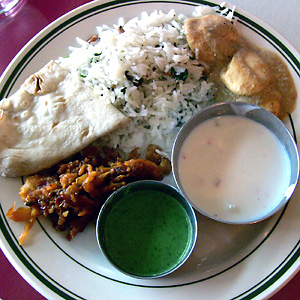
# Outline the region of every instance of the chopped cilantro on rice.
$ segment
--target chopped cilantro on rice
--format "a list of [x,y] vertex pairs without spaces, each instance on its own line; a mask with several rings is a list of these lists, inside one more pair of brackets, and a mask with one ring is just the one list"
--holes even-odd
[[[183,27],[184,21],[187,17],[181,14],[177,15],[173,9],[168,13],[156,11],[149,14],[143,11],[140,18],[136,17],[126,22],[121,17],[116,25],[110,26],[104,25],[97,28],[99,39],[91,43],[77,39],[80,47],[71,49],[70,55],[66,58],[60,58],[59,62],[76,76],[78,76],[99,95],[116,106],[126,115],[132,119],[129,124],[115,131],[100,141],[108,147],[120,147],[126,154],[138,146],[142,154],[150,143],[158,144],[168,156],[171,152],[173,142],[181,125],[202,108],[212,103],[213,99],[213,83],[209,83],[205,80],[204,67],[196,60],[186,41]],[[195,14],[215,13],[212,9],[205,7],[196,7]]]

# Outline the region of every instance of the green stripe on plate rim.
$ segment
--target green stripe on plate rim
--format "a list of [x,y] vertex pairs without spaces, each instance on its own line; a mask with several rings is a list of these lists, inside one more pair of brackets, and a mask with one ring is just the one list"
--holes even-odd
[[[269,237],[275,229],[279,223],[284,214],[285,211],[288,205],[286,205],[285,208],[278,218],[275,225],[273,227],[265,238],[251,251],[241,259],[240,260],[229,267],[215,274],[202,279],[183,283],[181,284],[177,284],[165,286],[156,286],[136,284],[132,284],[127,282],[118,280],[108,277],[89,268],[85,266],[81,263],[79,262],[62,249],[51,237],[41,223],[39,222],[40,227],[41,227],[45,234],[52,242],[55,246],[69,258],[76,263],[85,269],[95,274],[110,280],[127,285],[136,286],[136,287],[157,288],[169,288],[176,287],[185,286],[197,283],[203,282],[218,276],[233,268],[237,265],[239,264],[247,258],[259,248]],[[261,282],[257,284],[260,286]]]
[[[298,76],[299,78],[300,76],[300,63],[297,59],[287,47],[275,37],[271,35],[270,34],[269,32],[262,27],[255,23],[249,19],[244,17],[243,19],[247,19],[247,22],[240,21],[242,20],[242,16],[240,16],[238,22],[239,22],[253,31],[269,42],[272,46],[273,45],[276,50],[288,61],[290,65]],[[252,26],[249,25],[251,24]],[[256,29],[259,28],[258,30]]]
[[[194,1],[140,1],[114,1],[101,4],[77,14],[65,21],[53,29],[36,43],[32,48],[30,48],[11,73],[0,92],[0,100],[9,94],[11,89],[22,72],[35,55],[52,40],[57,36],[75,24],[80,22],[97,14],[122,6],[147,3],[175,3],[193,6],[199,4],[213,6],[218,6],[218,4],[202,0]],[[51,278],[37,266],[26,252],[23,247],[19,246],[17,239],[14,235],[7,222],[1,206],[0,228],[11,248],[26,268],[42,283],[55,293],[65,299],[74,299],[72,296],[78,297],[75,299],[84,299],[65,288]],[[260,294],[267,289],[286,273],[300,256],[299,241],[294,248],[280,265],[262,281],[247,291],[232,299],[252,299]],[[288,60],[290,64],[299,76],[300,64],[299,62],[286,46],[281,43],[278,39],[265,29],[245,16],[234,12],[234,16],[238,16],[239,20],[243,20],[243,25],[247,26],[268,41]],[[284,213],[284,211],[266,239],[263,240],[257,248],[244,258],[243,260],[256,250],[271,234],[279,222]],[[144,287],[153,288],[156,286],[145,286]],[[173,286],[165,286],[168,288]],[[28,260],[24,257],[27,256]],[[35,265],[36,269],[32,266]]]
[[[51,291],[62,297],[64,299],[75,299],[70,296],[65,292],[67,292],[77,297],[76,299],[84,299],[75,294],[63,287],[57,282],[54,280],[36,265],[36,264],[27,253],[23,247],[19,245],[16,237],[9,226],[5,217],[1,204],[0,205],[0,216],[1,214],[0,223],[0,229],[9,245],[11,249],[22,263],[28,270],[33,275],[44,285],[48,287]],[[51,280],[52,282],[48,281]],[[60,288],[56,287],[59,286]]]

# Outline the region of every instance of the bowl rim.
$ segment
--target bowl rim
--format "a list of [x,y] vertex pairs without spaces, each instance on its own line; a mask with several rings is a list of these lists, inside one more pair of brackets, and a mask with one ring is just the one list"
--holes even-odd
[[[260,106],[246,102],[238,101],[227,101],[215,103],[204,108],[191,117],[180,129],[173,144],[171,156],[172,174],[177,187],[191,205],[201,214],[211,219],[225,224],[240,225],[253,224],[264,220],[270,217],[282,209],[289,201],[297,185],[299,178],[299,152],[294,138],[291,133],[282,121],[272,113]],[[194,204],[194,203],[187,194],[181,184],[178,171],[178,156],[183,143],[191,131],[200,124],[212,118],[225,115],[242,116],[257,122],[271,131],[278,139],[287,151],[291,167],[291,174],[290,183],[286,190],[286,192],[282,199],[276,207],[261,217],[246,221],[231,221],[222,219],[209,214]],[[274,128],[280,129],[285,135],[289,144],[288,148],[282,141],[274,130],[265,124],[255,118],[257,112],[261,112],[270,119],[271,125],[275,124]],[[223,108],[230,108],[232,112],[223,112],[219,110]],[[197,121],[201,116],[207,114],[208,114],[203,120]],[[293,157],[292,156],[293,162],[291,160],[289,149],[292,153]],[[251,111],[254,115],[248,115]]]

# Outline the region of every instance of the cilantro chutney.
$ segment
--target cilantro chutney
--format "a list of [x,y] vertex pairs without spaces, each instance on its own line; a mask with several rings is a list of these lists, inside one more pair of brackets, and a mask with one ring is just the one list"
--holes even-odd
[[112,195],[104,206],[100,213],[97,224],[97,236],[99,244],[109,261],[119,270],[129,275],[140,278],[153,278],[162,276],[168,274],[178,268],[187,259],[193,248],[195,243],[197,233],[196,218],[193,210],[183,197],[174,188],[155,181],[141,181],[126,186]]

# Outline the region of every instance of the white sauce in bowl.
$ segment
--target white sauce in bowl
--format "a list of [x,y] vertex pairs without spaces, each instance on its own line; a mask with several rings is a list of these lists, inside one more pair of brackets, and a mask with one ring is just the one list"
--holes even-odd
[[205,121],[192,130],[184,142],[180,151],[178,163],[179,167],[179,178],[183,189],[194,207],[205,214],[221,221],[245,223],[260,219],[277,206],[284,196],[290,182],[291,170],[288,154],[279,140],[271,131],[261,124],[245,117],[233,115],[225,115]]

